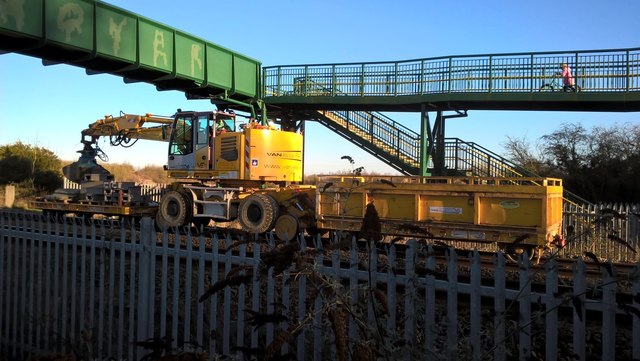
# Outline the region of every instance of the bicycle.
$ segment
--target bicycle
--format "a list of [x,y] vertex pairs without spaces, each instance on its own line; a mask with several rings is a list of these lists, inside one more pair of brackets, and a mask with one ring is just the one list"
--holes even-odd
[[570,89],[566,91],[562,81],[561,72],[555,73],[550,82],[546,83],[544,81],[549,79],[543,79],[543,84],[540,86],[539,91],[554,91],[575,92],[579,92],[582,90],[580,86],[576,84],[572,87],[567,87]]

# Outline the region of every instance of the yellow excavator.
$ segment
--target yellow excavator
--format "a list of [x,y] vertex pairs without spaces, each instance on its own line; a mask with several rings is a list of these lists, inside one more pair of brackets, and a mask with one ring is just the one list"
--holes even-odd
[[[81,190],[61,190],[35,203],[34,207],[60,213],[69,212],[90,214],[95,213],[138,216],[154,214],[159,227],[172,227],[193,224],[197,226],[209,224],[211,220],[227,222],[237,220],[244,231],[260,233],[275,229],[281,239],[291,239],[302,229],[314,226],[315,187],[302,185],[303,175],[303,135],[293,131],[286,131],[250,119],[241,123],[233,111],[222,110],[201,112],[179,110],[173,117],[124,114],[117,116],[107,116],[89,125],[82,133],[83,148],[78,161],[65,167],[63,172],[67,178],[81,185]],[[152,204],[141,195],[136,184],[125,182],[115,182],[112,175],[98,163],[97,159],[108,160],[98,145],[100,137],[108,137],[111,145],[129,147],[141,139],[168,142],[167,163],[164,167],[169,177],[176,180],[166,188],[158,204]]]

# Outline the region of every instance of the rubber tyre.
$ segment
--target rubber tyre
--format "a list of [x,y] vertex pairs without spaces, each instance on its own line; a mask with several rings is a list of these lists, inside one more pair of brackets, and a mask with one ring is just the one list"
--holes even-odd
[[156,217],[156,221],[160,227],[176,227],[185,225],[189,216],[188,202],[185,196],[179,192],[175,191],[169,191],[164,195],[160,201],[159,208]]
[[259,194],[252,194],[244,199],[241,203],[238,210],[238,218],[243,230],[248,232],[261,234],[273,229],[277,215],[277,208],[275,208],[273,204],[277,204],[273,198],[267,195]]
[[299,222],[297,218],[289,214],[286,214],[279,217],[278,218],[275,223],[275,232],[278,238],[283,241],[288,242],[296,238],[300,231]]

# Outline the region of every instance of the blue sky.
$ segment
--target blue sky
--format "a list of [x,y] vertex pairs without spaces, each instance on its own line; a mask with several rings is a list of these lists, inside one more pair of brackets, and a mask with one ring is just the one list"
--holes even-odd
[[[640,0],[544,0],[530,1],[508,0],[402,0],[396,1],[366,0],[282,0],[260,1],[239,0],[232,2],[204,0],[181,1],[169,0],[111,0],[107,2],[179,29],[261,61],[264,66],[279,65],[403,60],[454,55],[572,50],[589,50],[640,47],[640,28],[637,24]],[[108,114],[129,113],[171,115],[177,108],[196,110],[212,109],[210,102],[187,100],[181,92],[159,92],[149,84],[124,84],[121,78],[110,75],[86,75],[83,69],[66,65],[43,66],[39,59],[15,54],[0,55],[0,145],[20,141],[48,148],[64,160],[75,160],[80,147],[80,132],[88,124]],[[449,120],[446,126],[447,136],[474,142],[500,154],[507,137],[525,138],[533,143],[542,135],[551,133],[563,123],[580,123],[586,127],[640,122],[640,113],[470,111],[468,117]],[[367,171],[395,174],[392,169],[320,125],[308,122],[306,134],[306,173],[329,173],[351,169],[341,155],[349,155]],[[107,143],[100,143],[113,162],[128,162],[138,167],[165,164],[167,151],[165,143],[140,142],[128,149],[110,147]],[[392,118],[417,131],[420,117],[418,113],[385,113]]]

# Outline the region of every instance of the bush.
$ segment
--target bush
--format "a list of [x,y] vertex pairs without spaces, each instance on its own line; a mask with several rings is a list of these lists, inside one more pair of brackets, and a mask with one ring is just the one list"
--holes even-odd
[[61,170],[61,161],[54,153],[47,149],[18,142],[14,144],[0,146],[0,177],[0,185],[13,184],[17,184],[25,196],[41,191],[51,192],[62,186],[63,180]]
[[63,178],[61,174],[57,172],[50,170],[42,171],[35,174],[34,185],[36,189],[45,191],[49,193],[54,191],[59,188],[63,187]]
[[4,170],[0,175],[0,184],[4,184],[16,182],[21,182],[29,178],[34,178],[37,173],[47,171],[60,172],[61,166],[61,161],[54,153],[47,149],[17,142],[16,144],[0,146],[0,167]]
[[29,159],[14,155],[9,155],[3,158],[0,158],[0,169],[3,169],[0,173],[0,184],[5,184],[19,183],[27,179],[31,178],[32,174],[31,173],[32,166]]

